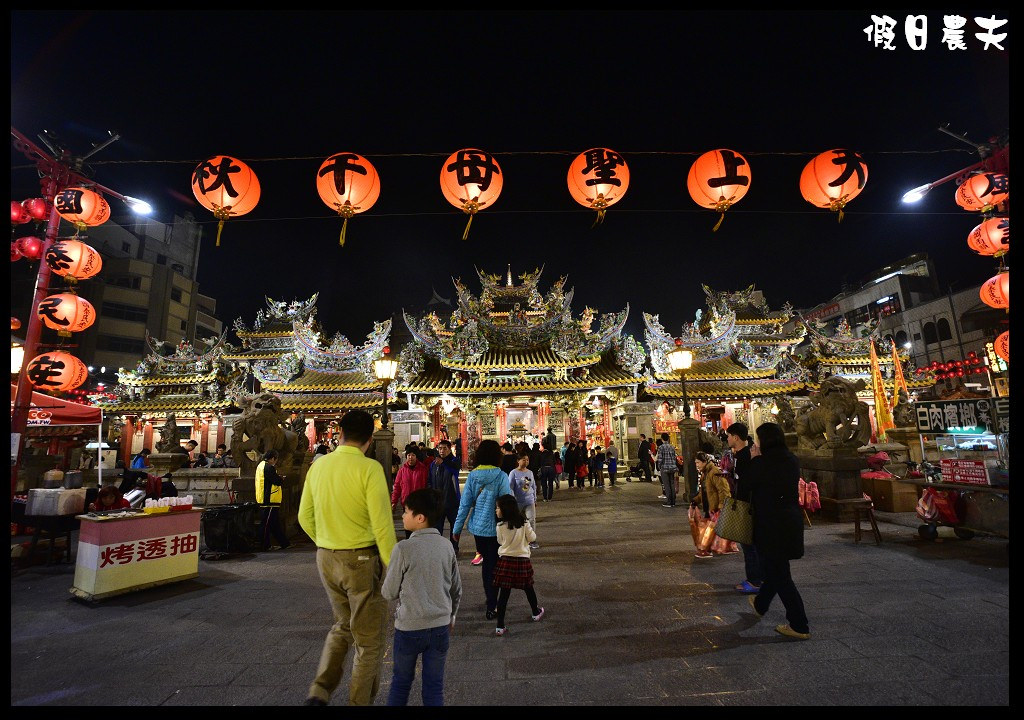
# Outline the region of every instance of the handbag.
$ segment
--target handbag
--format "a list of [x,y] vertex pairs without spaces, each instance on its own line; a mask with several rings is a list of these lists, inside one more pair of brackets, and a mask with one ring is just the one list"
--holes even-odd
[[748,502],[731,497],[726,500],[720,512],[715,530],[718,536],[747,545],[753,544],[753,522],[752,505]]

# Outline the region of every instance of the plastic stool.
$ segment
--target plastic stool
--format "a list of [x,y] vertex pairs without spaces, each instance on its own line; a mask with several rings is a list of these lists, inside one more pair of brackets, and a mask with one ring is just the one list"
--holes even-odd
[[861,517],[862,513],[870,523],[875,540],[876,545],[880,545],[881,541],[881,537],[873,511],[873,504],[871,500],[864,499],[850,504],[854,514],[855,532],[854,536],[855,542],[859,543],[861,539]]

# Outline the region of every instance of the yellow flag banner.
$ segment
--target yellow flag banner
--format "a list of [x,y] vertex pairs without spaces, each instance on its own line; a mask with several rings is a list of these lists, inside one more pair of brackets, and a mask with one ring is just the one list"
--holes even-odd
[[886,431],[895,427],[891,412],[885,392],[874,340],[870,340],[870,359],[872,386],[873,391],[878,441],[882,442],[886,441]]
[[909,391],[898,355],[897,346],[893,342],[892,351],[892,359],[894,370],[894,384],[892,398],[891,407],[895,407],[898,402],[898,394],[901,389],[909,395]]

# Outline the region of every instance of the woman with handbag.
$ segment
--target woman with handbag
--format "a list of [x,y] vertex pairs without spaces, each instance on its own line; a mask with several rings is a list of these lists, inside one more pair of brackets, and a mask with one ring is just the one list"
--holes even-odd
[[788,624],[779,624],[775,629],[779,634],[798,639],[810,639],[808,621],[802,599],[791,576],[790,560],[802,558],[804,551],[803,535],[804,525],[798,494],[800,475],[799,461],[786,447],[784,431],[777,423],[764,423],[756,429],[760,454],[752,459],[746,469],[744,478],[751,485],[754,522],[754,541],[765,577],[757,594],[749,596],[751,606],[758,617],[763,617],[777,593],[785,608]]
[[[728,481],[712,458],[704,452],[696,452],[695,457],[695,464],[700,476],[700,483],[707,498],[709,516],[708,520],[712,528],[717,524],[719,514],[726,502],[731,497],[731,493]],[[717,537],[713,529],[708,533],[702,534],[703,543],[699,546],[695,558],[704,559],[712,557],[714,553],[723,554],[731,554],[738,553],[739,549],[733,541]]]

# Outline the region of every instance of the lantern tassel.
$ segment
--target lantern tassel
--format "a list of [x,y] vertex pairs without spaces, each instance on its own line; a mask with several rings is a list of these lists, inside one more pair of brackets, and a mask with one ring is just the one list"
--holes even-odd
[[717,232],[717,231],[721,225],[724,219],[724,210],[720,215],[720,217],[718,221],[713,228],[713,232]]
[[343,224],[340,235],[340,246],[344,247],[345,243],[347,224],[348,219],[346,216],[343,221]]
[[838,218],[837,222],[841,223],[843,219],[844,215],[844,211],[842,207],[838,210]]
[[223,229],[224,221],[222,218],[218,223],[218,227],[216,239],[216,247],[220,247],[220,241],[222,229]]
[[464,241],[468,239],[468,234],[472,220],[475,214],[469,214],[469,219],[465,228],[462,238]]
[[594,222],[591,227],[592,228],[596,227],[599,224],[603,223],[605,216],[606,210],[602,209],[597,210],[597,215]]

